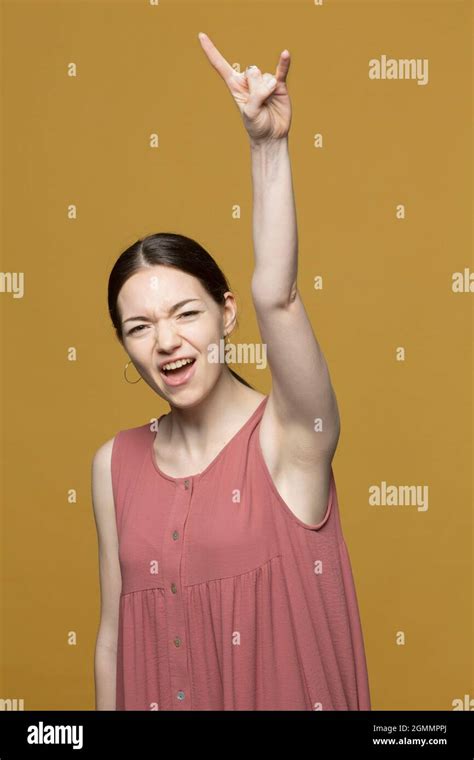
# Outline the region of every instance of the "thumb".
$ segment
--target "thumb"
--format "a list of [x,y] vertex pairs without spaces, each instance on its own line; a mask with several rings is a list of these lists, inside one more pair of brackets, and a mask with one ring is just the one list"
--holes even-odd
[[274,90],[277,84],[276,78],[267,73],[262,76],[260,70],[255,66],[251,66],[246,68],[246,73],[249,90],[249,98],[247,103],[249,115],[252,114],[256,115],[263,103],[270,95]]
[[269,74],[265,74],[264,76],[263,74],[263,80],[266,86],[269,91],[273,91],[277,84],[277,80],[276,79],[273,75]]
[[248,84],[250,94],[253,94],[261,83],[262,79],[261,71],[259,69],[256,65],[248,65],[245,72]]

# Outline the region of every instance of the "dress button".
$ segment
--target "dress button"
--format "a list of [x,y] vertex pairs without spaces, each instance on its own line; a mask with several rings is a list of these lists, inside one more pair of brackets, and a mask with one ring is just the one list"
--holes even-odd
[[176,647],[179,647],[181,644],[181,639],[178,637],[176,637],[174,641]]
[[186,490],[187,489],[189,488],[189,481],[187,478],[184,482],[184,486]]
[[183,700],[185,696],[185,695],[184,691],[178,691],[177,693],[177,697],[179,700]]
[[177,530],[175,530],[172,535],[173,539],[176,540],[178,539],[179,535],[179,534]]
[[171,590],[173,594],[177,593],[177,587],[175,583],[172,583],[171,586]]

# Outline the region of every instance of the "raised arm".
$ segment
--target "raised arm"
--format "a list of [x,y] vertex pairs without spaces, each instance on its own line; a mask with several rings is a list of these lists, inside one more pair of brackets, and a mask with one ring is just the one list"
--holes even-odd
[[286,50],[281,53],[274,75],[261,72],[258,67],[247,68],[245,73],[236,72],[215,47],[207,35],[199,34],[200,42],[211,63],[225,81],[239,109],[250,140],[253,188],[253,232],[255,264],[252,280],[252,294],[262,339],[266,345],[268,361],[272,377],[272,387],[265,412],[286,438],[288,450],[295,461],[308,464],[331,459],[337,444],[340,427],[338,409],[326,362],[297,289],[298,247],[296,217],[288,142],[288,136],[291,120],[291,107],[286,81],[290,65],[290,54]]

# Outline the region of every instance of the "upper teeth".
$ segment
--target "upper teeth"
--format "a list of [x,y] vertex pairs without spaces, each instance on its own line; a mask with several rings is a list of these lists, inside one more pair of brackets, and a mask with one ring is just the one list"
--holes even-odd
[[175,369],[193,361],[194,360],[190,358],[188,359],[178,360],[177,362],[173,362],[165,365],[161,368],[165,370],[171,369]]

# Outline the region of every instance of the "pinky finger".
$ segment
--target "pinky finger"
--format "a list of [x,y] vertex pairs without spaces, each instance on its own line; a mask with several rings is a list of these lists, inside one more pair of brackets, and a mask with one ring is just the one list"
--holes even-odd
[[277,80],[285,82],[287,77],[288,72],[290,67],[291,57],[289,51],[285,49],[280,55],[276,73]]

